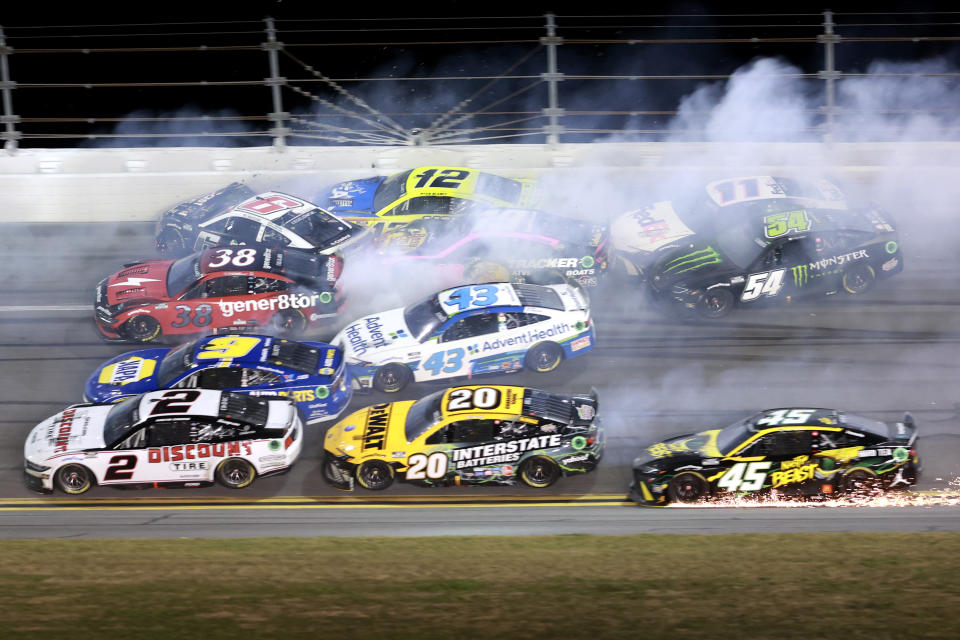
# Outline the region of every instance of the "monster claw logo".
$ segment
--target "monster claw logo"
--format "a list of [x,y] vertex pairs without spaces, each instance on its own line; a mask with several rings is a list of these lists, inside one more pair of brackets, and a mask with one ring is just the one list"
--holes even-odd
[[791,267],[791,272],[793,276],[794,285],[798,287],[805,286],[808,280],[808,265],[803,264],[797,266]]
[[679,257],[667,263],[663,272],[668,273],[675,270],[676,275],[682,273],[697,269],[708,265],[721,263],[721,259],[718,253],[710,245],[705,249],[689,253]]

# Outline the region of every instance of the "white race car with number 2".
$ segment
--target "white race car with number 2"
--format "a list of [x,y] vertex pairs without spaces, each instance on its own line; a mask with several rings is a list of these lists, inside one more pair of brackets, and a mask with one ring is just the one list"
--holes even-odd
[[593,348],[594,338],[587,295],[579,286],[570,284],[542,286],[526,284],[489,283],[462,286],[441,291],[414,305],[364,317],[343,329],[331,343],[343,349],[349,367],[359,385],[387,392],[400,391],[408,382],[471,376],[488,373],[506,373],[525,368],[540,372],[552,371],[566,358],[583,354]]
[[95,485],[200,486],[218,482],[230,488],[245,488],[257,477],[286,472],[293,464],[301,452],[303,424],[293,401],[286,398],[262,398],[219,390],[177,389],[146,393],[115,404],[82,404],[72,406],[39,424],[28,434],[24,448],[24,480],[29,488],[46,493],[52,492],[55,487],[68,494],[82,494]]

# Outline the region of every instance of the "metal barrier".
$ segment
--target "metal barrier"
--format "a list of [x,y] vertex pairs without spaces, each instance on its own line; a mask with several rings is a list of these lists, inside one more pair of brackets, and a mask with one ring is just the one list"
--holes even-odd
[[[63,34],[50,27],[0,27],[0,86],[4,148],[12,153],[20,146],[123,143],[128,146],[153,146],[170,142],[206,145],[215,142],[254,147],[269,139],[277,150],[296,144],[433,145],[515,141],[541,143],[581,142],[616,133],[627,139],[658,141],[676,132],[668,126],[682,87],[732,78],[731,73],[598,74],[577,72],[583,63],[559,60],[559,48],[594,47],[601,51],[618,51],[617,47],[674,47],[683,52],[707,45],[741,46],[779,53],[783,45],[802,45],[823,51],[823,69],[780,75],[823,84],[823,105],[814,110],[814,132],[829,142],[836,117],[846,110],[836,103],[836,82],[851,78],[918,77],[957,78],[959,73],[845,73],[836,67],[837,46],[908,43],[912,48],[957,42],[955,24],[946,19],[960,12],[841,13],[825,12],[802,14],[755,14],[599,16],[520,16],[477,18],[409,18],[404,27],[381,27],[395,22],[355,20],[365,28],[299,28],[317,21],[303,20],[226,21],[215,23],[176,23],[174,33],[161,30],[169,25],[93,25],[108,33]],[[91,56],[169,56],[189,70],[185,57],[245,53],[265,54],[269,76],[263,79],[238,79],[113,82],[37,82],[11,78],[10,59]],[[420,51],[419,60],[433,60],[476,46],[501,48],[513,61],[496,73],[347,77],[330,77],[306,57],[310,53],[393,47]],[[164,108],[159,116],[124,113],[109,115],[72,114],[35,115],[31,110],[49,110],[31,103],[22,114],[15,111],[13,98],[48,91],[88,94],[107,89],[133,90],[162,89],[179,91],[220,89],[224,97],[203,96],[204,112],[186,115]],[[671,88],[645,92],[643,98],[673,104],[610,105],[609,92],[588,88],[607,82],[628,86],[643,82]],[[447,90],[459,83],[464,88],[450,90],[452,97],[414,102],[415,111],[393,110],[410,85]],[[269,90],[271,112],[238,112],[238,91],[256,91]],[[62,46],[62,42],[145,41],[157,37],[175,41],[172,46]],[[638,29],[675,31],[706,30],[710,37],[628,37],[620,34]],[[457,36],[465,30],[516,34],[521,37],[467,40]],[[430,34],[432,39],[378,41],[373,37],[381,33]],[[560,87],[577,84],[576,105],[564,108]],[[874,30],[903,32],[914,29],[905,35],[841,35],[840,30],[861,34]],[[623,20],[661,20],[669,24],[624,25]],[[392,88],[371,99],[369,87],[385,84]],[[56,41],[56,47],[27,47],[35,39]],[[619,37],[602,39],[594,34],[612,28]],[[226,44],[195,44],[197,38],[207,37]],[[243,73],[254,74],[249,55]],[[315,41],[319,37],[335,40],[355,36],[352,41]],[[340,60],[326,66],[343,69],[343,53]],[[782,30],[784,36],[752,35]],[[633,127],[636,118],[652,124]],[[237,68],[223,64],[218,73]],[[83,130],[63,131],[63,124]],[[547,89],[538,99],[534,89]],[[737,30],[737,38],[722,35]],[[157,130],[169,124],[177,130]],[[688,24],[693,18],[707,23]]]

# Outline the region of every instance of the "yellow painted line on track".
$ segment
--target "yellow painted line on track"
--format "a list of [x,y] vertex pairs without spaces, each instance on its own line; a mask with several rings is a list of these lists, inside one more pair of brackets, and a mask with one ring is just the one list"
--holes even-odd
[[200,506],[225,505],[252,506],[261,503],[291,503],[308,505],[312,503],[343,503],[349,505],[363,505],[372,502],[401,504],[406,502],[439,503],[456,505],[465,505],[481,502],[516,503],[544,502],[550,500],[569,503],[624,500],[624,493],[613,494],[589,494],[581,495],[559,494],[546,496],[512,495],[486,496],[452,496],[410,495],[357,497],[353,496],[289,496],[267,497],[221,497],[143,496],[137,499],[100,497],[82,498],[12,498],[0,499],[0,509],[4,506],[24,506],[34,504],[48,507],[55,506],[85,505],[94,506],[100,503],[108,503],[112,506],[129,504],[134,506],[140,503],[172,503],[182,507],[196,503]]

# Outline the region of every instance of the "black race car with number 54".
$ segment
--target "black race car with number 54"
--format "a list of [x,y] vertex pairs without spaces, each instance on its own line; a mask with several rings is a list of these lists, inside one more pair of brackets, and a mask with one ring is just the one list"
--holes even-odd
[[858,295],[868,291],[877,280],[885,279],[901,271],[904,265],[897,234],[888,215],[873,207],[860,210],[800,209],[774,202],[763,217],[748,217],[735,222],[722,221],[712,232],[694,235],[660,248],[644,274],[654,300],[665,308],[682,314],[713,318],[725,316],[735,307],[749,307],[777,301],[791,302],[795,299],[844,293]]
[[712,498],[763,493],[781,496],[850,495],[909,488],[916,483],[921,467],[916,448],[917,429],[911,416],[905,413],[902,421],[889,424],[835,410],[807,408],[782,408],[762,411],[726,427],[671,438],[648,447],[634,462],[630,498],[644,505],[665,505],[671,502],[692,503]]

